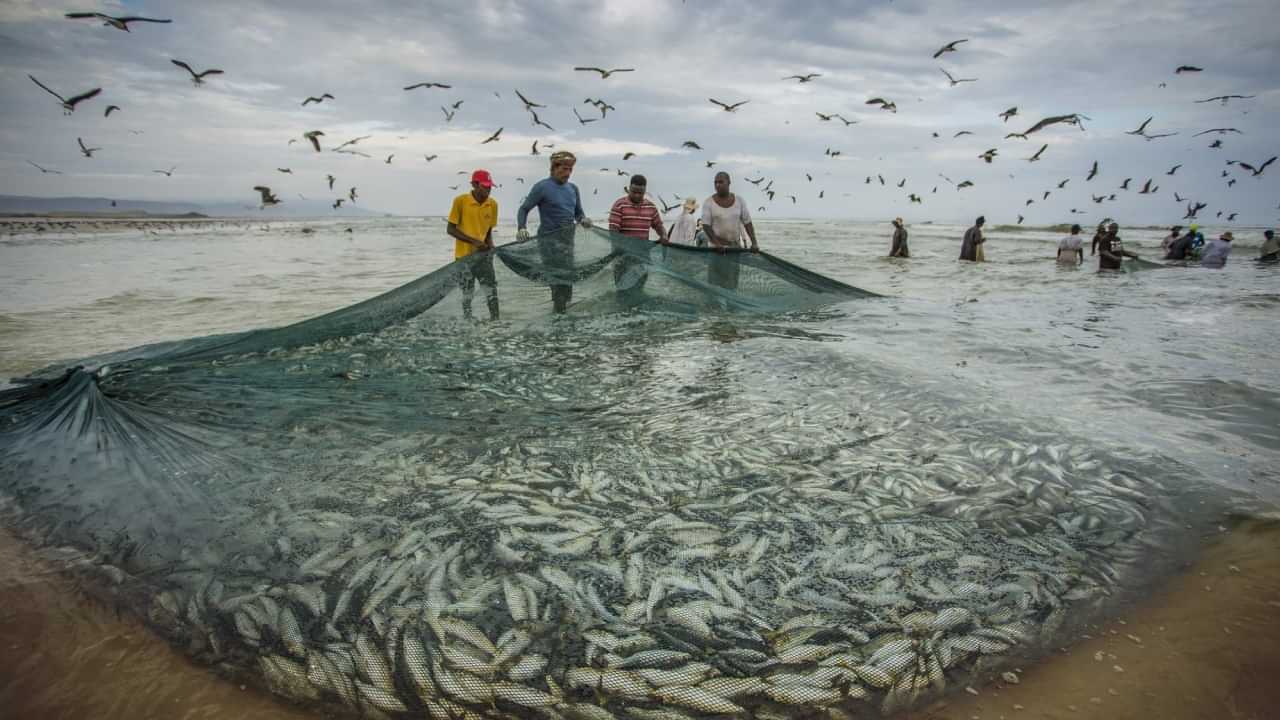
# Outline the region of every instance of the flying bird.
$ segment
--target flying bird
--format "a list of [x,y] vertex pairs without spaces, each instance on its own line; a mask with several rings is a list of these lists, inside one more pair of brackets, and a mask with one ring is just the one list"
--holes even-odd
[[1058,189],[1064,189],[1065,187],[1069,182],[1070,178],[1062,180],[1058,185],[1057,184]]
[[82,139],[78,137],[77,141],[81,151],[86,158],[92,158],[94,152],[98,151],[102,148],[89,148],[85,146]]
[[77,104],[83,101],[94,97],[101,93],[101,88],[96,88],[74,96],[70,98],[65,98],[42,83],[32,75],[27,76],[41,88],[59,100],[65,114],[70,114],[74,111]]
[[1150,117],[1145,121],[1134,131],[1126,131],[1126,134],[1128,134],[1142,137],[1148,141],[1159,138],[1177,135],[1179,133],[1153,134],[1147,134],[1146,131],[1147,126],[1151,123],[1154,117]]
[[574,67],[574,71],[583,71],[596,72],[600,74],[602,79],[607,79],[615,73],[622,72],[633,72],[635,68],[619,68],[607,70],[605,69],[594,67]]
[[208,69],[201,72],[197,73],[185,62],[171,58],[171,63],[186,70],[191,76],[193,85],[203,85],[205,76],[223,74],[223,70],[214,68]]
[[1040,121],[1027,130],[1021,133],[1011,133],[1006,135],[1005,139],[1017,137],[1025,140],[1030,135],[1052,125],[1065,123],[1066,124],[1079,126],[1083,129],[1081,119],[1089,119],[1084,116],[1077,113],[1059,116],[1053,116],[1045,118]]
[[961,78],[958,79],[954,77],[946,70],[940,68],[940,70],[949,80],[951,87],[955,87],[959,84],[967,82],[977,82],[976,78],[971,79]]
[[636,155],[636,153],[632,152],[626,152],[623,156],[622,160],[626,161],[630,159]]
[[1133,178],[1126,178],[1121,185],[1119,189],[1124,190],[1129,190],[1129,185]]
[[534,126],[541,126],[553,132],[556,130],[547,123],[541,120],[535,111],[531,109],[527,110],[531,116]]
[[535,156],[540,155],[538,148],[538,141],[536,140],[532,142],[531,151],[531,155]]
[[430,163],[431,162],[438,158],[438,154],[434,154],[428,155],[424,154],[423,156],[426,162]]
[[953,135],[953,139],[956,138],[967,135],[973,135],[974,133],[970,131],[959,131]]
[[810,73],[805,75],[794,75],[785,77],[781,79],[794,79],[803,84],[810,82],[814,79],[823,76],[818,73]]
[[328,183],[328,187],[330,191],[332,191],[334,183],[336,179],[332,174],[327,174],[326,177]]
[[176,169],[176,166],[173,166],[167,170],[154,170],[151,172],[165,175],[167,177],[171,177],[173,173]]
[[740,101],[732,104],[727,104],[713,98],[709,98],[709,102],[718,106],[727,112],[734,112],[741,106],[748,103],[749,100]]
[[1098,162],[1094,161],[1092,165],[1091,169],[1086,178],[1087,182],[1092,180],[1098,173],[1099,169]]
[[261,197],[261,207],[265,208],[266,206],[279,204],[280,200],[274,195],[269,187],[265,186],[254,186],[252,190],[259,192]]
[[906,180],[904,177],[897,185],[897,187],[902,188],[905,186]]
[[1175,190],[1174,195],[1175,202],[1180,203],[1184,201],[1184,197],[1183,199]]
[[385,164],[392,164],[392,160],[394,156],[394,154],[389,154],[385,160]]
[[332,206],[335,210],[340,208],[343,203],[345,202],[345,198],[336,198]]
[[978,156],[980,159],[984,160],[987,164],[991,164],[994,159],[998,154],[996,149],[989,149],[983,153]]
[[109,117],[112,112],[115,111],[120,110],[120,107],[112,104],[107,106],[104,113],[104,117]]
[[517,89],[514,90],[519,99],[523,104],[526,110],[529,110],[533,108],[545,108],[546,106],[532,101],[527,98]]
[[1196,134],[1192,137],[1198,137],[1207,134],[1223,134],[1230,133],[1243,134],[1241,131],[1235,128],[1214,128]]
[[452,89],[452,85],[436,82],[420,82],[403,88],[404,91],[408,91],[419,88],[429,89],[433,88]]
[[50,169],[45,168],[31,161],[27,160],[26,162],[39,170],[44,174],[57,174],[59,175],[63,174],[62,172]]
[[1024,217],[1020,214],[1016,217],[1018,217],[1017,224],[1020,225],[1024,222]]
[[1018,113],[1018,108],[1014,106],[999,114],[998,116],[1002,118],[1006,124],[1010,118],[1016,116]]
[[[339,151],[348,146],[356,144],[363,140],[371,138],[370,134],[365,136],[359,136],[341,144],[334,149],[334,151]],[[319,133],[317,134],[323,135],[323,133]]]
[[482,144],[486,144],[500,140],[500,136],[502,133],[504,128],[500,127],[499,129],[481,143]]
[[594,118],[584,119],[578,112],[576,108],[573,108],[573,112],[575,116],[582,125],[585,125],[589,123],[598,121],[598,118]]
[[1240,162],[1237,164],[1242,168],[1251,172],[1254,177],[1261,176],[1267,167],[1276,161],[1277,157],[1273,156],[1256,168],[1248,163]]
[[110,26],[126,32],[130,32],[128,24],[132,22],[142,22],[164,24],[172,23],[172,19],[159,19],[136,16],[113,17],[102,13],[92,12],[73,12],[64,14],[67,19],[99,19],[103,21],[104,26]]
[[357,188],[354,186],[350,188],[348,196],[351,202],[355,202],[357,199]]
[[1029,206],[1035,203],[1034,198],[1030,198],[1025,201],[1024,206]]
[[1107,199],[1105,195],[1101,196],[1097,196],[1091,195],[1092,200],[1096,204],[1100,204]]
[[836,114],[826,114],[819,112],[815,112],[815,114],[820,120],[825,122],[831,120]]
[[288,174],[292,174],[292,170],[289,168],[277,168],[277,171],[281,173]]
[[691,140],[687,140],[682,143],[681,148],[688,148],[697,150],[701,150],[703,149],[699,144]]
[[841,120],[844,124],[847,127],[854,124],[857,124],[861,121],[853,120],[848,120],[841,115],[837,114],[834,117]]
[[1046,142],[1034,155],[1026,159],[1030,162],[1035,162],[1039,160],[1041,156],[1046,150],[1048,146]]
[[1187,72],[1202,72],[1203,68],[1198,67],[1189,65],[1182,65],[1175,69],[1175,74],[1181,74]]
[[975,185],[970,181],[966,180],[956,185],[958,191],[959,190],[970,187],[972,187]]
[[331,100],[335,97],[328,93],[323,93],[320,97],[312,96],[308,96],[300,105],[305,106],[311,103],[321,103],[326,99]]
[[1182,167],[1182,164],[1179,164],[1172,167],[1166,174],[1172,177],[1176,173],[1178,169]]
[[1209,147],[1211,149],[1217,149],[1223,147],[1222,142],[1219,138],[1218,140],[1213,141]]
[[948,43],[943,46],[932,55],[933,59],[938,59],[945,53],[957,51],[957,45],[970,41],[967,39],[961,39],[963,40],[958,40]]
[[446,123],[451,122],[453,118],[456,114],[456,109],[455,111],[451,111],[442,105],[441,108],[442,112],[445,116]]
[[1237,180],[1233,178],[1228,181],[1227,186],[1228,187],[1232,187],[1236,184]]
[[611,110],[616,110],[616,108],[602,99],[585,98],[582,104],[590,104],[596,107],[601,113],[601,119],[607,117],[607,112]]
[[908,196],[909,201],[913,203],[921,204],[922,200],[919,196],[911,192]]
[[1144,184],[1143,188],[1139,190],[1139,194],[1150,194],[1156,192],[1158,189],[1158,187],[1153,188],[1152,185],[1153,179],[1148,179]]
[[1196,103],[1207,103],[1216,101],[1220,101],[1222,105],[1227,105],[1230,99],[1252,99],[1256,97],[1255,95],[1220,95],[1203,100],[1193,101]]
[[320,152],[321,150],[320,144],[318,138],[325,135],[322,131],[315,130],[309,131],[303,134],[303,137],[311,143],[316,152]]
[[896,113],[897,108],[896,103],[878,97],[867,100],[865,104],[870,105],[878,105],[881,109]]

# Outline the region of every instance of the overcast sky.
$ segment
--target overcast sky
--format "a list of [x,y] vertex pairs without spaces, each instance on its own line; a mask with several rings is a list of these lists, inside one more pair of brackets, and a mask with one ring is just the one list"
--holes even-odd
[[[648,175],[650,191],[663,197],[710,194],[714,171],[724,169],[759,216],[967,221],[981,212],[993,223],[1048,224],[1111,215],[1126,223],[1173,223],[1185,212],[1173,195],[1208,203],[1204,216],[1237,211],[1239,225],[1266,225],[1280,218],[1280,162],[1257,178],[1225,161],[1259,164],[1279,152],[1280,4],[1273,0],[1224,1],[906,0],[752,3],[705,0],[475,2],[85,2],[56,7],[42,0],[0,0],[0,194],[109,196],[134,199],[256,202],[253,185],[269,184],[282,200],[334,198],[324,176],[333,173],[339,190],[358,185],[361,205],[400,214],[443,215],[464,172],[483,166],[494,174],[503,218],[510,218],[528,185],[547,174],[547,154],[530,156],[533,140],[578,154],[575,176],[589,213],[600,218],[623,189],[619,169]],[[70,9],[172,18],[173,24],[134,24],[129,34],[95,22],[61,18]],[[1049,115],[1086,114],[1085,131],[1059,124],[1022,140],[1002,138]],[[66,97],[99,86],[104,92],[65,117],[56,100],[26,78],[29,72]],[[171,58],[226,71],[197,88]],[[548,107],[537,112],[556,131],[534,126],[512,90]],[[571,69],[577,65],[636,68],[606,79]],[[1179,133],[1153,142],[1125,134],[1152,116],[1148,133]],[[328,151],[360,134],[373,136],[355,146],[372,158]],[[600,118],[588,96],[617,107],[602,119],[582,126],[574,116]],[[324,152],[316,154],[300,135],[321,129]],[[1221,94],[1257,95],[1227,104],[1193,102]],[[872,96],[897,102],[896,114],[864,104]],[[970,40],[936,61],[931,54],[947,41]],[[773,180],[773,202],[746,177]],[[939,68],[978,81],[951,87]],[[1243,134],[1191,136],[1218,126],[1239,128]],[[731,114],[707,100],[750,101]],[[102,149],[90,160],[81,156],[75,138]],[[424,81],[448,83],[452,89],[400,89]],[[301,107],[304,98],[326,92],[336,99]],[[819,120],[817,113],[838,113],[858,124]],[[1160,190],[1152,196],[1135,193],[1149,177]],[[440,106],[464,101],[448,124]],[[999,155],[988,166],[977,155],[994,147]],[[1050,146],[1036,164],[1025,161],[1045,142]],[[820,72],[810,84],[781,78]],[[1014,105],[1019,113],[1006,124],[997,115]],[[1118,200],[1095,205],[1090,196],[1114,194]],[[1101,171],[1091,183],[1084,179],[1095,160]],[[960,191],[942,177],[975,184]],[[500,142],[479,144],[501,126]],[[1184,63],[1205,71],[1174,75]],[[44,175],[27,161],[65,173]],[[151,172],[178,166],[171,178]],[[122,108],[104,119],[109,103]]]

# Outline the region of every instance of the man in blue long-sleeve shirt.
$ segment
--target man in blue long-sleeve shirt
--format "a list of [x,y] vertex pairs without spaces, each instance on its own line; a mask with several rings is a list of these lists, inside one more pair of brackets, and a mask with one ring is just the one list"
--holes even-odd
[[574,222],[590,229],[592,222],[584,215],[577,186],[569,182],[576,160],[574,155],[566,151],[558,151],[550,156],[550,176],[534,184],[517,210],[517,236],[521,241],[530,238],[526,227],[529,211],[536,208],[539,213],[538,243],[544,266],[548,272],[554,312],[563,313],[572,297],[572,275],[574,271]]

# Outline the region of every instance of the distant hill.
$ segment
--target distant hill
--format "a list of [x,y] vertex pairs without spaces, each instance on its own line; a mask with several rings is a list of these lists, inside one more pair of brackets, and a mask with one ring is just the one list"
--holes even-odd
[[172,216],[193,213],[214,217],[286,218],[309,217],[360,217],[381,216],[387,213],[346,203],[338,210],[333,209],[330,202],[318,200],[286,199],[279,205],[264,209],[250,203],[209,203],[148,201],[98,197],[37,197],[0,195],[0,214],[66,214],[79,213],[108,215],[112,214]]

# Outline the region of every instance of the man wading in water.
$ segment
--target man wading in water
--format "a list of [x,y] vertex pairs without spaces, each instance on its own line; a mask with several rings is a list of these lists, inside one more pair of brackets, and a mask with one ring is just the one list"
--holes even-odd
[[891,221],[894,228],[891,250],[889,256],[890,257],[910,258],[907,242],[908,238],[908,234],[903,225],[903,219],[899,217]]
[[759,250],[754,228],[745,202],[729,191],[730,175],[723,171],[716,174],[714,180],[715,193],[704,202],[702,220],[704,229],[712,247],[717,250],[717,257],[712,258],[708,271],[708,283],[736,291],[741,267],[736,257],[726,254],[727,249],[741,249],[743,232],[750,238],[750,249],[753,253]]
[[985,240],[981,229],[985,224],[985,216],[979,216],[975,221],[974,226],[967,230],[963,238],[961,250],[959,259],[977,262],[985,262],[983,247]]
[[574,271],[574,222],[585,228],[592,227],[591,221],[585,217],[577,186],[569,182],[577,157],[566,151],[558,151],[550,156],[550,176],[535,183],[519,207],[517,215],[517,236],[521,241],[530,238],[526,226],[528,213],[535,208],[539,211],[538,241],[541,258],[551,291],[554,313],[561,314],[565,312],[573,293],[572,279]]
[[1109,226],[1104,234],[1097,239],[1097,244],[1099,259],[1099,271],[1108,270],[1121,270],[1123,257],[1139,258],[1137,254],[1124,250],[1121,239],[1118,235],[1118,224],[1113,222]]

